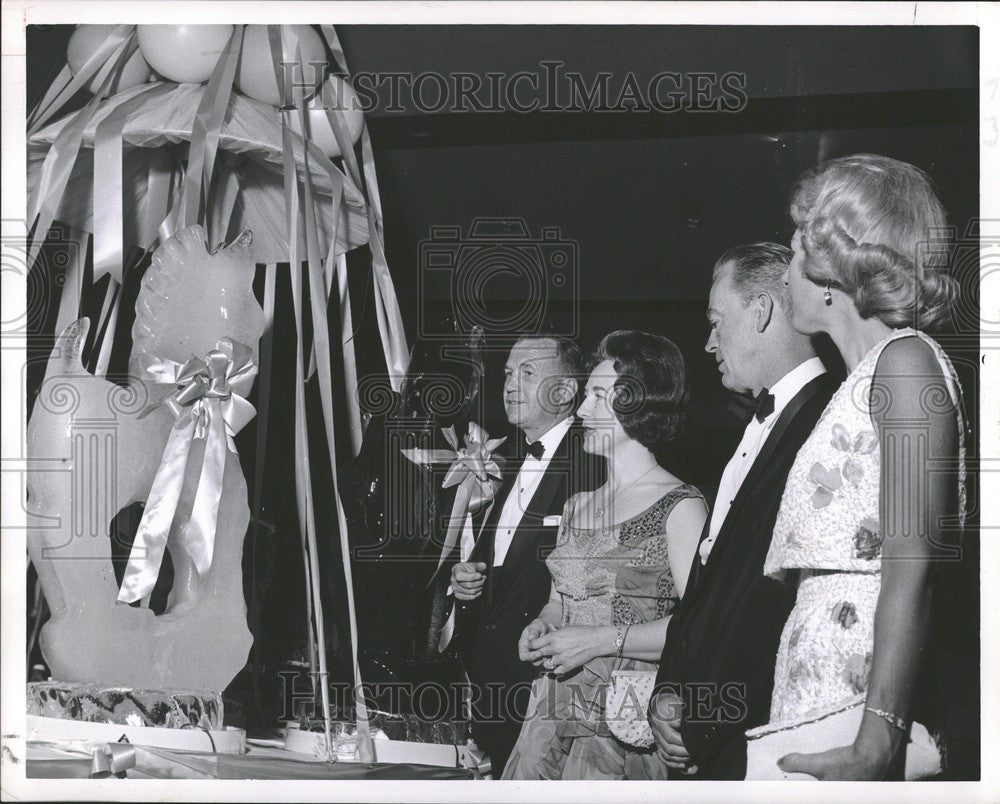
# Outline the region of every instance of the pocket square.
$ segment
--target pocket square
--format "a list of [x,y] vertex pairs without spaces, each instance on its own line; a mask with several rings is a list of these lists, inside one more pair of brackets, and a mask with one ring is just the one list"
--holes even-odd
[[543,518],[543,526],[548,527],[557,527],[560,525],[562,516],[558,515],[554,515],[552,516],[547,516]]

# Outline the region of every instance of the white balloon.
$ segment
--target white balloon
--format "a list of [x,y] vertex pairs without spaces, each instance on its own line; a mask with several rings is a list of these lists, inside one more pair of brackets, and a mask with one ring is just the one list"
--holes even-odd
[[137,25],[139,46],[147,62],[166,79],[180,83],[200,83],[209,79],[232,34],[234,25]]
[[[273,106],[283,106],[283,86],[280,91],[275,76],[275,69],[266,25],[248,25],[245,30],[239,68],[236,77],[236,85],[239,91],[246,96]],[[292,70],[293,98],[290,105],[298,102],[300,98],[310,98],[314,93],[314,88],[300,86],[315,81],[321,83],[326,77],[327,61],[325,48],[319,35],[308,25],[283,26],[283,61],[290,64],[282,70]],[[290,66],[296,59],[296,45],[301,53],[301,61],[305,68]]]
[[[82,24],[77,26],[69,40],[67,50],[67,60],[70,71],[75,76],[108,36],[118,26]],[[119,77],[111,83],[105,97],[145,83],[152,72],[140,50],[136,51],[126,62]],[[95,95],[114,66],[115,60],[109,57],[94,75],[86,90]]]
[[[364,122],[363,113],[360,108],[360,102],[357,95],[349,83],[336,76],[331,76],[317,95],[308,104],[307,114],[309,121],[310,139],[328,157],[340,156],[341,151],[326,113],[325,109],[332,109],[334,114],[339,114],[345,122],[351,143],[356,143],[360,137]],[[301,114],[297,109],[281,113],[286,115],[291,130],[302,136]]]

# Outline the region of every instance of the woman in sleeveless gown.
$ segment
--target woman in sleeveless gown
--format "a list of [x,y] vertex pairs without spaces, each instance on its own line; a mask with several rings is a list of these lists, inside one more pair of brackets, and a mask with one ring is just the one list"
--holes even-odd
[[503,779],[666,779],[666,768],[653,748],[640,748],[624,743],[611,733],[605,710],[608,685],[614,670],[656,670],[671,610],[682,593],[707,512],[701,493],[658,466],[651,449],[672,438],[682,426],[687,395],[683,358],[675,345],[660,336],[621,330],[606,336],[598,349],[579,414],[587,432],[584,448],[608,458],[608,482],[599,490],[576,495],[567,501],[560,524],[556,547],[546,560],[554,581],[550,601],[522,635],[519,647],[522,660],[534,662],[544,674],[534,681],[527,716],[504,773]]
[[914,166],[874,155],[858,155],[830,161],[803,175],[793,192],[791,210],[798,228],[792,242],[794,257],[787,274],[792,300],[794,326],[803,333],[829,333],[850,372],[796,458],[788,479],[763,572],[798,585],[796,602],[783,631],[776,663],[770,722],[762,731],[794,726],[863,701],[861,724],[852,745],[810,745],[778,760],[782,771],[807,773],[822,779],[880,779],[901,777],[907,734],[913,719],[914,693],[924,663],[939,565],[955,558],[956,531],[940,527],[949,514],[960,526],[964,517],[964,437],[959,384],[952,365],[936,341],[905,324],[935,325],[947,312],[953,292],[944,261],[919,250],[945,222],[944,212],[926,176]]

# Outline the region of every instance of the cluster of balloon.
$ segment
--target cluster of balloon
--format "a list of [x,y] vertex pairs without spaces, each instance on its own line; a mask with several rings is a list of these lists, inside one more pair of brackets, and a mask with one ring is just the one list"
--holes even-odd
[[[76,75],[88,60],[117,26],[113,25],[82,24],[77,26],[68,43],[67,60],[71,74]],[[152,74],[151,67],[140,50],[136,50],[134,54],[128,59],[120,75],[113,79],[104,96],[110,96],[147,82]],[[87,86],[87,91],[96,94],[115,65],[114,60],[109,59],[99,70]]]
[[166,79],[180,83],[200,83],[209,80],[221,54],[225,50],[233,31],[234,26],[230,24],[214,25],[137,25],[139,48],[153,69]]
[[[360,135],[364,124],[364,120],[358,96],[348,82],[336,76],[331,76],[324,84],[320,92],[312,98],[307,107],[307,115],[310,139],[327,157],[340,156],[341,150],[330,123],[326,110],[337,110],[341,111],[351,143],[356,142]],[[287,112],[289,127],[297,134],[303,137],[301,115],[297,109]]]
[[[332,158],[342,153],[326,111],[338,112],[352,143],[357,142],[363,127],[363,115],[358,98],[350,84],[338,76],[330,76],[325,47],[320,35],[309,25],[282,26],[283,62],[292,65],[292,101],[297,108],[283,111],[291,130],[304,137],[298,103],[307,101],[309,138],[325,155]],[[202,83],[209,79],[233,32],[234,25],[137,25],[138,48],[105,94],[112,95],[151,80],[166,80],[181,83]],[[247,25],[234,86],[244,96],[275,107],[289,106],[277,78],[266,25]],[[116,26],[110,25],[79,25],[70,38],[67,57],[70,70],[75,76]],[[89,92],[96,93],[115,64],[110,58],[88,85]]]
[[[273,106],[289,105],[278,85],[266,25],[248,25],[245,30],[239,67],[236,77],[236,87],[243,95]],[[293,102],[297,107],[302,98],[307,100],[315,94],[327,73],[328,64],[323,43],[318,33],[307,25],[286,26],[282,38],[282,62],[286,65],[284,69],[292,68]],[[301,63],[297,58],[297,52],[301,57]]]

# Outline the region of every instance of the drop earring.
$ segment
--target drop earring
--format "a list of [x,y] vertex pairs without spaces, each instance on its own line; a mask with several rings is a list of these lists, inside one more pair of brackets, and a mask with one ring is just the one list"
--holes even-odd
[[831,283],[828,279],[823,295],[823,298],[826,306],[832,306],[833,300],[831,289]]

